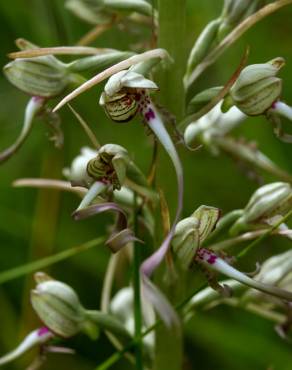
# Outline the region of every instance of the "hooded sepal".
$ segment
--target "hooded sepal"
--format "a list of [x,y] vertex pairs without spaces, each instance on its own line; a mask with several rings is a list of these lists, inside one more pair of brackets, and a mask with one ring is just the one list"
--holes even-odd
[[220,216],[220,211],[216,208],[202,205],[189,217],[182,220],[176,225],[175,232],[172,241],[172,246],[174,254],[176,255],[181,265],[184,269],[188,269],[193,265],[197,250],[204,241],[213,230]]

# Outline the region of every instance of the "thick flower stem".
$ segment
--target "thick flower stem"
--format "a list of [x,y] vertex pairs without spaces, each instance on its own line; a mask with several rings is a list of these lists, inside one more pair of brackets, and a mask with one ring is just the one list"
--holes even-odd
[[[174,61],[167,70],[160,71],[159,83],[161,94],[161,103],[175,115],[178,122],[184,117],[185,103],[185,94],[183,82],[183,78],[185,71],[186,59],[184,43],[185,43],[185,30],[186,0],[175,0],[171,1],[165,0],[158,0],[159,22],[158,43],[159,47],[166,49]],[[156,344],[154,366],[155,369],[159,369],[177,370],[182,368],[182,359],[183,347],[179,328],[168,328],[163,325],[156,333]],[[178,190],[179,194],[177,214],[174,224],[177,222],[180,215],[182,204],[182,194],[183,178],[182,169],[175,150],[173,150],[172,145],[167,140],[163,145],[170,156],[176,169],[178,184]],[[153,131],[158,126],[152,125]],[[156,136],[159,132],[155,132]]]

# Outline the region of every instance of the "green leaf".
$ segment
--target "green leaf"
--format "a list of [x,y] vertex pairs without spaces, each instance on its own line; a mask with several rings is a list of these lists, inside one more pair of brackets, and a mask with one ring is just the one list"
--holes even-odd
[[67,259],[92,248],[104,243],[105,239],[103,236],[98,238],[94,239],[83,244],[61,252],[48,257],[31,262],[5,271],[0,274],[0,284],[2,284],[9,281],[31,273],[44,268]]

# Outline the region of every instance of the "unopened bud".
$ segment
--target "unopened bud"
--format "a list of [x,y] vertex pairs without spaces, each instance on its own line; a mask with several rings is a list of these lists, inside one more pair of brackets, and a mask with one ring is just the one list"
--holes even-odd
[[283,214],[291,207],[292,201],[292,191],[290,183],[278,182],[265,185],[258,189],[252,196],[250,200],[244,210],[242,215],[236,222],[230,230],[231,234],[236,234],[240,231],[245,229],[250,224],[256,223],[260,223],[265,220],[267,220],[274,216]]
[[222,86],[215,86],[202,91],[194,96],[190,101],[188,104],[187,110],[187,114],[191,115],[192,114],[199,111],[202,108],[213,100],[219,93],[223,88]]
[[204,29],[201,33],[193,47],[190,54],[187,65],[187,74],[190,74],[194,68],[198,65],[207,54],[210,50],[213,45],[215,40],[216,40],[217,36],[218,29],[221,23],[221,19],[217,19],[210,22]]
[[104,0],[100,1],[84,0],[66,0],[66,7],[73,13],[78,17],[91,24],[105,25],[112,22],[114,16],[119,15],[128,15],[134,12],[140,14],[147,16],[152,16],[153,11],[150,3],[144,0]]
[[42,56],[33,58],[17,59],[7,64],[4,68],[4,73],[10,82],[18,88],[30,95],[48,98],[55,97],[64,91],[71,81],[71,76],[67,71],[65,65],[52,56]]
[[93,339],[96,339],[99,333],[99,329],[109,330],[118,335],[129,338],[130,334],[120,322],[112,315],[98,311],[88,310],[83,307],[76,292],[68,285],[53,279],[49,276],[43,273],[38,273],[34,275],[37,283],[36,289],[32,290],[31,295],[31,299],[32,305],[41,320],[51,332],[61,337],[68,338],[81,332],[85,333]]
[[70,10],[74,15],[88,23],[97,25],[101,25],[108,24],[112,20],[113,14],[104,10],[104,6],[99,1],[83,0],[67,0],[65,4],[66,8]]
[[[266,260],[261,266],[260,271],[254,278],[255,280],[265,284],[270,284],[289,291],[292,291],[292,255],[292,251],[289,250],[285,252],[271,257]],[[254,290],[250,290],[245,293],[244,300],[253,300],[258,298],[262,298],[262,294],[259,292]]]
[[219,218],[219,209],[202,205],[189,217],[182,220],[177,224],[172,242],[173,251],[178,258],[183,268],[187,269],[191,266],[193,262],[198,249],[203,242],[213,230]]
[[259,6],[259,0],[225,0],[222,15],[222,22],[219,28],[218,33],[218,39],[221,40],[236,26],[244,19],[248,16],[255,12]]
[[54,280],[42,272],[35,274],[35,278],[37,285],[35,289],[31,291],[31,301],[34,309],[43,323],[54,333],[62,337],[67,338],[75,335],[82,330],[86,319],[84,309],[80,302],[78,297],[74,290],[69,286],[59,281]]
[[230,90],[230,94],[227,98],[231,105],[233,104],[244,113],[251,116],[260,115],[265,113],[281,95],[282,87],[282,80],[276,76],[278,72],[285,62],[283,58],[275,58],[269,62],[262,64],[257,64],[251,65],[243,69],[234,85]]

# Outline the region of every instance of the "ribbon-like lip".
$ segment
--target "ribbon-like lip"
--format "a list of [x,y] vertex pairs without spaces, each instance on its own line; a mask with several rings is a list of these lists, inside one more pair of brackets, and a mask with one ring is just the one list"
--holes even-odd
[[292,292],[287,291],[271,285],[262,283],[262,282],[255,280],[231,266],[225,261],[213,252],[205,248],[200,248],[197,252],[197,256],[196,260],[212,270],[216,271],[225,275],[233,279],[238,281],[243,284],[267,294],[271,295],[286,301],[292,302]]
[[115,229],[106,242],[106,245],[108,245],[112,252],[115,253],[119,251],[123,247],[130,242],[134,241],[143,242],[136,238],[132,231],[128,227],[127,213],[117,204],[113,202],[106,202],[102,203],[92,205],[88,207],[78,210],[74,211],[72,215],[75,220],[82,220],[93,216],[97,214],[109,211],[115,212],[118,216],[116,224]]

